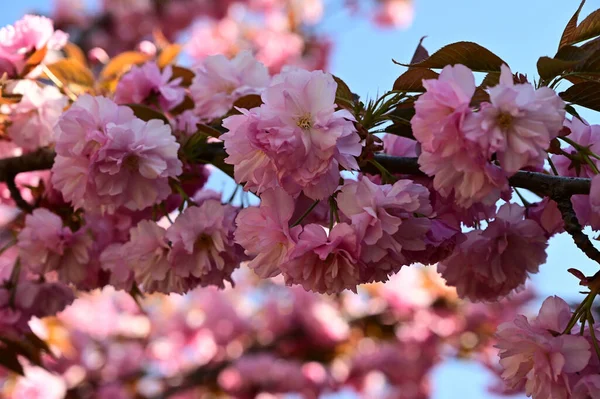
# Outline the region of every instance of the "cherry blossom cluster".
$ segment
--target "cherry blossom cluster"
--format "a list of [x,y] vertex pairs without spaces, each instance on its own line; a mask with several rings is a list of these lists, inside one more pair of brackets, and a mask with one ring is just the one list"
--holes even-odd
[[[520,306],[532,299],[532,292],[526,292],[497,304],[483,305],[460,301],[431,268],[405,268],[386,285],[378,284],[367,290],[360,289],[361,297],[347,292],[337,299],[309,293],[298,287],[287,288],[281,279],[272,280],[264,287],[255,286],[251,272],[238,270],[236,289],[217,290],[209,288],[195,291],[187,296],[152,297],[143,313],[129,295],[109,289],[84,295],[56,317],[32,322],[32,330],[49,341],[54,357],[44,356],[44,368],[26,363],[23,377],[0,375],[0,381],[4,382],[2,393],[13,399],[62,399],[67,392],[75,397],[90,395],[103,399],[136,397],[151,398],[170,390],[178,398],[192,398],[221,391],[233,397],[245,398],[262,393],[278,394],[295,393],[312,399],[324,394],[344,391],[370,397],[428,398],[431,392],[431,370],[447,358],[469,356],[485,363],[476,353],[483,348],[492,351],[492,334],[495,327],[514,318]],[[219,370],[198,387],[179,390],[173,383],[189,373],[213,369]]]

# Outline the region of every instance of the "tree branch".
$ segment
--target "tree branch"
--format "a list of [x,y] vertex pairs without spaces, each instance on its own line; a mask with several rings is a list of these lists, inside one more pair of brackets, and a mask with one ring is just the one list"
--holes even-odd
[[43,148],[31,153],[28,153],[22,156],[0,159],[0,182],[7,182],[14,179],[17,174],[25,172],[47,170],[51,168],[54,162],[55,154],[51,149]]
[[12,197],[18,207],[22,210],[27,213],[31,213],[33,210],[33,206],[26,201],[22,196],[20,191],[15,182],[14,175],[11,175],[6,181],[7,186]]
[[[542,173],[526,171],[520,171],[508,179],[510,185],[519,188],[523,188],[540,195],[548,196],[554,199],[577,194],[589,194],[592,179],[556,176]],[[46,170],[52,167],[55,155],[51,149],[42,149],[17,157],[0,159],[0,182],[6,182],[10,177],[24,172]],[[392,173],[412,175],[424,175],[420,169],[416,157],[397,157],[379,153],[373,157],[376,161]],[[221,159],[226,155],[222,143],[211,143],[204,146],[200,154],[200,158],[207,162]],[[378,174],[377,168],[367,165],[364,170],[369,173]]]
[[577,217],[572,205],[570,196],[566,196],[564,197],[555,199],[559,209],[563,217],[565,230],[570,234],[577,247],[591,259],[600,264],[600,251],[594,247],[590,239],[582,230],[583,229]]

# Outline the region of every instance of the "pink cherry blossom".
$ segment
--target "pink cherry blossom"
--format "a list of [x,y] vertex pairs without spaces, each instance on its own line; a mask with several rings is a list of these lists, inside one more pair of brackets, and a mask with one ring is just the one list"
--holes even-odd
[[29,366],[25,368],[25,377],[18,379],[11,396],[11,399],[63,399],[67,392],[67,385],[64,379],[60,376],[47,371],[41,367]]
[[[489,162],[487,152],[477,144],[466,139],[461,129],[464,119],[471,111],[465,107],[461,111],[457,111],[445,118],[439,123],[432,126],[439,128],[436,134],[430,137],[428,142],[420,142],[423,146],[423,151],[419,157],[419,165],[426,174],[434,177],[433,184],[434,189],[444,197],[454,195],[455,203],[466,209],[476,203],[482,203],[486,205],[492,205],[499,199],[503,191],[508,189],[507,179],[503,170],[497,166]],[[434,151],[424,150],[428,144]]]
[[600,399],[600,374],[596,374],[594,375],[587,375],[582,378],[577,382],[573,388],[573,394],[572,399]]
[[404,137],[391,134],[386,134],[383,138],[384,152],[388,154],[400,157],[413,157],[417,156],[417,148],[419,143],[417,141]]
[[339,166],[348,169],[357,169],[356,156],[360,155],[361,149],[360,139],[352,123],[353,118],[347,110],[335,110],[335,93],[337,85],[331,76],[319,71],[310,72],[294,69],[290,69],[275,77],[262,96],[264,103],[259,110],[252,110],[226,119],[223,124],[229,131],[221,137],[230,156],[226,162],[234,165],[235,178],[239,182],[247,182],[246,189],[258,192],[280,185],[289,193],[295,196],[301,192],[313,199],[322,199],[334,192],[339,182]]
[[198,130],[197,126],[201,121],[200,117],[195,114],[193,110],[187,110],[180,114],[176,116],[172,122],[172,128],[175,133],[181,132],[187,135],[191,135],[197,132]]
[[187,51],[193,59],[200,61],[209,56],[220,54],[227,56],[234,56],[237,52],[237,46],[242,32],[242,28],[238,22],[231,18],[227,17],[219,21],[214,21],[207,19],[200,21],[192,30],[190,39],[186,47]]
[[412,24],[414,17],[414,7],[411,0],[383,0],[376,11],[374,18],[375,22],[379,25],[385,27],[401,28],[406,29]]
[[526,218],[536,221],[544,230],[548,238],[564,231],[564,222],[556,202],[545,196],[542,201],[527,207],[526,212]]
[[[600,142],[597,137],[600,137],[600,125],[591,125],[584,121],[577,118],[572,118],[572,120],[565,120],[565,125],[570,131],[569,138],[583,147],[586,147],[596,154],[600,152]],[[600,229],[600,213],[591,209],[597,207],[595,204],[597,200],[596,196],[589,195],[572,195],[571,200],[579,221],[583,225],[589,225],[594,229]],[[561,176],[580,177],[594,178],[597,175],[587,162],[572,162],[567,156],[554,154],[552,158],[553,163]],[[563,149],[567,154],[577,155],[578,151],[570,146]],[[600,161],[590,156],[590,162],[594,164],[596,167],[600,167]]]
[[488,148],[490,153],[496,153],[501,166],[510,176],[525,166],[540,167],[547,155],[545,150],[549,147],[550,141],[556,137],[561,129],[565,118],[564,103],[553,89],[542,87],[536,90],[530,83],[514,85],[512,73],[507,66],[503,64],[499,84],[489,90],[491,104],[483,103],[480,111],[468,114],[463,125],[464,134],[471,140],[479,142],[483,148]]
[[569,397],[568,375],[583,370],[587,365],[591,357],[591,347],[585,337],[574,335],[555,335],[564,329],[568,323],[570,312],[568,304],[558,297],[549,297],[544,302],[537,319],[529,321],[522,315],[517,316],[514,321],[500,325],[496,334],[498,341],[496,346],[499,350],[500,363],[504,370],[502,377],[510,388],[525,381],[526,393],[534,398],[556,398],[565,399]]
[[475,83],[473,73],[465,65],[458,64],[454,66],[446,66],[442,71],[437,79],[429,79],[422,81],[426,91],[415,103],[415,109],[416,113],[411,122],[413,134],[425,151],[434,152],[445,146],[445,137],[440,137],[439,131],[448,123],[447,119],[456,111],[468,106],[475,91]]
[[10,117],[11,123],[8,129],[8,134],[15,144],[28,151],[32,151],[51,144],[55,141],[53,129],[68,102],[67,98],[61,94],[57,88],[52,86],[45,86],[41,87],[35,82],[28,80],[22,80],[17,83],[12,92],[23,96],[20,102],[10,107]]
[[244,248],[247,255],[254,256],[253,260],[247,264],[252,269],[262,278],[274,277],[280,273],[279,267],[285,260],[289,250],[293,245],[293,238],[302,230],[300,226],[289,228],[290,219],[294,211],[294,201],[287,193],[279,188],[263,192],[261,196],[261,203],[259,207],[244,208],[239,214],[236,220],[235,241]]
[[46,282],[40,283],[36,283],[32,281],[23,281],[18,283],[15,294],[15,304],[18,309],[25,309],[33,316],[41,318],[55,315],[63,310],[75,300],[75,297],[72,289],[63,283],[50,283]]
[[442,220],[432,219],[429,230],[426,234],[424,239],[425,245],[425,249],[421,250],[406,250],[402,253],[410,263],[419,263],[427,265],[432,265],[442,261],[452,254],[458,242],[462,240],[463,235],[459,229],[450,225]]
[[224,116],[232,107],[234,102],[241,97],[251,94],[260,94],[269,83],[269,74],[265,66],[257,61],[249,51],[243,51],[230,60],[221,54],[208,57],[194,69],[195,75],[190,91],[192,97],[195,103],[195,112],[202,120],[209,121]]
[[487,149],[465,137],[462,126],[472,112],[468,106],[475,91],[473,72],[461,64],[453,66],[445,66],[438,79],[423,80],[423,84],[427,91],[415,102],[415,115],[411,121],[412,129],[415,137],[422,146],[422,152],[419,157],[419,165],[426,174],[434,177],[433,186],[442,196],[447,197],[453,194],[457,204],[467,209],[474,203],[481,202],[488,205],[495,203],[499,198],[502,191],[508,188],[506,178],[502,170],[489,162],[489,156]]
[[143,220],[135,227],[130,230],[131,237],[128,243],[121,247],[121,252],[125,264],[134,271],[135,279],[145,292],[182,293],[186,292],[197,285],[197,281],[180,277],[176,275],[167,258],[169,254],[170,248],[166,236],[166,230],[155,223],[148,220]]
[[231,281],[231,274],[239,265],[240,260],[238,254],[241,250],[233,241],[234,222],[236,215],[236,209],[229,205],[222,205],[218,200],[207,200],[199,206],[193,206],[184,210],[167,231],[166,238],[171,242],[172,248],[169,254],[169,261],[177,275],[184,278],[191,276],[200,279],[201,286],[214,285],[224,288],[224,280]]
[[225,119],[221,125],[229,131],[219,137],[223,140],[228,157],[224,162],[234,165],[234,177],[237,182],[245,182],[245,189],[259,193],[278,186],[278,176],[275,163],[269,155],[273,152],[292,154],[293,150],[291,142],[295,138],[282,135],[280,131],[267,132],[261,129],[262,124],[260,109],[254,109],[250,111],[242,110],[242,115],[234,115]]
[[45,47],[49,50],[59,50],[67,44],[68,35],[60,30],[55,31],[52,20],[43,16],[29,15],[25,15],[22,19],[18,20],[14,25],[10,25],[0,28],[0,60],[3,66],[7,62],[11,64],[12,69],[4,70],[0,70],[0,72],[7,72],[10,76],[21,72],[30,54]]
[[133,66],[130,71],[121,78],[117,86],[115,94],[115,102],[119,104],[125,104],[132,103],[137,104],[146,103],[152,105],[159,105],[162,110],[166,111],[170,110],[178,105],[184,100],[185,94],[185,88],[180,85],[182,78],[173,78],[172,66],[167,66],[161,71],[156,63],[151,61],[139,66]]
[[34,273],[42,274],[52,271],[58,271],[61,280],[66,282],[79,283],[85,278],[87,265],[90,259],[89,252],[92,245],[92,239],[85,229],[81,229],[74,233],[69,227],[64,226],[59,216],[44,208],[38,208],[25,218],[25,226],[18,236],[18,243],[19,253],[22,264]]
[[[587,147],[596,154],[600,153],[600,125],[591,125],[577,118],[572,118],[572,120],[565,120],[564,124],[570,131],[569,138],[583,147]],[[575,176],[591,178],[595,176],[595,172],[586,162],[582,162],[579,168],[575,168],[570,159],[563,155],[555,155],[552,156],[552,160],[560,175],[576,177]],[[577,152],[573,147],[569,146],[563,149],[567,154],[576,154]],[[600,159],[590,158],[596,167],[600,167]]]
[[283,71],[286,65],[293,65],[298,64],[305,46],[302,36],[287,29],[281,29],[266,26],[268,27],[260,27],[255,29],[251,37],[251,43],[257,49],[256,54],[256,58],[265,65],[266,65],[271,73],[277,73]]
[[134,277],[134,273],[130,266],[125,263],[124,260],[127,255],[124,251],[128,249],[124,244],[115,243],[108,246],[101,252],[100,257],[101,268],[106,271],[110,272],[110,277],[109,281],[112,286],[118,289],[131,290]]
[[72,203],[75,207],[112,213],[119,207],[123,206],[131,210],[140,210],[153,205],[167,198],[171,192],[168,179],[182,173],[182,164],[177,157],[179,145],[171,133],[170,126],[156,119],[145,122],[134,117],[129,107],[118,106],[104,97],[81,96],[61,118],[57,126],[57,156],[52,169],[52,182],[55,188],[63,194],[64,199]]
[[523,285],[530,273],[537,273],[540,265],[545,262],[547,255],[545,251],[548,244],[544,230],[533,220],[523,220],[525,210],[517,204],[505,204],[499,210],[494,221],[490,222],[488,226],[484,231],[476,230],[466,233],[466,240],[460,244],[452,255],[438,265],[438,270],[450,285],[455,286],[459,295],[474,301],[488,301],[495,300],[506,295]]
[[[406,249],[415,250],[425,250],[424,236],[429,226],[429,220],[423,217],[430,215],[432,211],[429,201],[429,192],[425,187],[415,184],[409,180],[400,180],[393,184],[380,185],[373,183],[370,179],[361,176],[357,181],[347,180],[337,196],[337,203],[341,212],[352,220],[352,224],[357,228],[361,242],[361,260],[369,265],[374,280],[385,280],[389,274],[396,272],[404,265],[409,263],[402,252]],[[421,215],[422,221],[413,221],[415,213]],[[419,229],[415,226],[423,224],[422,236],[418,234]]]
[[265,90],[262,97],[265,104],[261,108],[261,116],[265,122],[263,129],[289,139],[279,143],[275,142],[283,151],[279,152],[276,147],[271,155],[276,163],[282,187],[289,193],[295,195],[302,191],[308,197],[314,199],[322,199],[333,193],[337,187],[339,180],[339,166],[351,170],[358,169],[355,157],[361,154],[362,146],[353,124],[354,117],[346,110],[336,110],[335,97],[337,85],[331,75],[318,71],[309,72],[297,69],[287,69],[282,73],[274,77],[271,86]]
[[257,354],[244,356],[222,372],[218,378],[220,385],[229,393],[238,397],[252,396],[254,392],[268,392],[279,393],[294,392],[303,393],[303,397],[316,397],[317,388],[304,374],[300,363],[291,360],[279,359],[270,354]]
[[289,255],[289,260],[281,266],[287,285],[298,284],[307,290],[322,293],[337,293],[347,289],[355,291],[360,278],[360,269],[358,239],[356,232],[346,222],[335,225],[328,235],[322,226],[311,224],[305,226],[295,246]]

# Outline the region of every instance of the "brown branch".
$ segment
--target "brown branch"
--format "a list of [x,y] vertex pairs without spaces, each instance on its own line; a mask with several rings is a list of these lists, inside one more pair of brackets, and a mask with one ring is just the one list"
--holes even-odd
[[[556,176],[547,174],[527,171],[519,171],[509,179],[510,186],[526,189],[540,195],[548,196],[554,199],[577,194],[589,194],[592,179]],[[0,182],[6,182],[9,177],[24,172],[51,169],[55,154],[51,149],[41,149],[18,157],[0,159]],[[377,153],[373,158],[392,173],[412,175],[424,175],[419,168],[417,158],[409,157],[398,157]],[[199,157],[206,162],[211,162],[222,159],[226,155],[222,143],[212,143],[204,146]],[[377,169],[371,166],[366,166],[364,171],[378,174]]]
[[22,210],[27,213],[31,213],[33,210],[33,206],[26,201],[22,196],[20,191],[15,182],[14,175],[11,175],[6,181],[7,186],[12,197],[18,207]]
[[50,169],[53,165],[55,154],[52,150],[45,148],[21,156],[8,158],[0,159],[0,182],[7,182],[12,179],[19,173],[46,170]]
[[582,230],[583,228],[579,222],[572,205],[570,196],[565,196],[561,198],[555,198],[559,209],[563,217],[565,230],[570,234],[577,247],[587,256],[598,263],[600,263],[600,251],[596,248],[595,248],[590,239]]

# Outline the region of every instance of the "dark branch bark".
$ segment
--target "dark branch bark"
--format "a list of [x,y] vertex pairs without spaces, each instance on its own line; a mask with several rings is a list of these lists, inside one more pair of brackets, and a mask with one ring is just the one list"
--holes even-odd
[[25,172],[47,170],[51,168],[54,162],[55,154],[52,150],[44,148],[21,156],[8,158],[0,159],[0,182],[8,182],[8,180],[13,179],[17,174]]
[[[556,198],[578,194],[589,194],[592,179],[555,176],[538,172],[520,171],[509,179],[510,186],[527,189],[537,194]],[[6,182],[10,177],[23,172],[44,170],[51,169],[55,155],[51,149],[41,149],[18,157],[0,159],[0,182]],[[385,154],[376,154],[374,159],[392,173],[412,175],[424,175],[419,168],[417,158],[407,157],[396,157]],[[203,148],[200,158],[211,163],[215,160],[222,159],[225,154],[222,143],[210,143]],[[377,169],[368,165],[364,170],[370,173],[378,173]]]
[[567,196],[568,197],[559,198],[555,199],[559,209],[563,217],[565,231],[570,234],[577,247],[591,259],[600,264],[600,251],[594,247],[589,237],[583,232],[583,228],[579,222],[571,202],[571,198]]
[[7,186],[12,197],[18,207],[25,212],[30,213],[33,211],[33,206],[26,201],[22,196],[20,191],[15,182],[14,176],[10,176],[6,181]]

